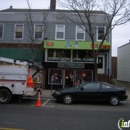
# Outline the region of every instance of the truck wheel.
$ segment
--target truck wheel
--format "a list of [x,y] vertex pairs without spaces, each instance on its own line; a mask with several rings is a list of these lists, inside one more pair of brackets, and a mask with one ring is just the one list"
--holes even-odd
[[0,102],[6,104],[10,102],[12,98],[12,96],[10,92],[8,91],[10,90],[4,89],[0,89]]

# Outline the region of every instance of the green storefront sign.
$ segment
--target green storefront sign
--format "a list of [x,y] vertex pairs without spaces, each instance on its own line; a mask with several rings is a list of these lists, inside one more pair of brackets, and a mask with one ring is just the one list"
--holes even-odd
[[[92,43],[90,42],[76,41],[63,41],[49,40],[45,40],[44,48],[53,49],[71,49],[75,50],[73,49],[84,50],[84,49],[91,50],[92,48]],[[112,47],[111,46],[110,42],[104,42],[104,43],[101,48],[102,49],[108,50]],[[94,45],[95,50],[98,49],[100,42],[95,42]]]

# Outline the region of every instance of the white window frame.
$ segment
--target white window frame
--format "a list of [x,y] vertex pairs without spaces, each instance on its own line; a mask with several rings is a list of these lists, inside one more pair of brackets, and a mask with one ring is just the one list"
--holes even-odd
[[96,41],[103,41],[99,39],[98,38],[98,28],[100,27],[104,27],[104,34],[106,31],[106,26],[97,26],[96,33]]
[[[34,39],[43,39],[43,27],[44,29],[43,25],[44,24],[34,24]],[[35,32],[36,26],[39,26],[37,25],[42,26],[42,32],[41,30],[42,36],[42,38],[35,38]]]
[[[14,31],[14,39],[16,39],[23,40],[24,34],[24,24],[15,24]],[[23,26],[22,33],[22,38],[16,38],[16,26],[18,25],[22,25]]]
[[[65,40],[65,25],[61,24],[57,24],[55,27],[55,40]],[[57,30],[58,26],[63,26],[63,38],[57,38]]]
[[76,25],[76,29],[75,33],[76,31],[75,36],[75,40],[78,41],[85,41],[85,27],[81,25],[82,27],[83,29],[84,27],[83,32],[84,38],[82,39],[78,39],[77,36],[78,31],[78,27],[81,27],[78,25]]
[[2,33],[2,38],[0,38],[0,40],[4,38],[4,24],[0,23],[1,26],[3,26]]

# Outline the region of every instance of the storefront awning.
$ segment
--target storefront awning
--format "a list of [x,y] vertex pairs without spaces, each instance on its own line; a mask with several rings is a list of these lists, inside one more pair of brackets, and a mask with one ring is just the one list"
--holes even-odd
[[0,57],[11,58],[12,59],[21,60],[25,60],[26,61],[30,59],[32,57],[30,56],[35,56],[34,60],[37,61],[43,61],[44,59],[44,53],[43,49],[34,49],[32,54],[31,49],[27,48],[29,49],[21,48],[0,48]]
[[[74,49],[72,50],[76,49],[81,50],[87,50],[85,49],[89,50],[92,50],[92,43],[91,42],[77,41],[62,41],[50,40],[46,40],[44,46],[44,48],[53,49]],[[103,50],[110,50],[111,48],[111,43],[109,42],[104,42],[104,43],[101,48]],[[94,45],[95,50],[98,49],[100,42],[95,42]]]

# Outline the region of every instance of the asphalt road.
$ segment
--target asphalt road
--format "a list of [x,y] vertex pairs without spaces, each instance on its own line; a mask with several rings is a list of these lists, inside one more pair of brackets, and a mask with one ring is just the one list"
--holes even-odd
[[[35,104],[37,103],[37,99],[33,98],[34,99],[24,99],[22,103],[12,102],[11,104],[3,105],[3,108],[0,104],[0,130],[52,130],[119,130],[117,125],[118,121],[120,118],[124,118],[126,122],[127,121],[130,120],[130,101],[126,100],[128,101],[123,102],[118,106],[114,107],[107,104],[101,103],[76,103],[71,105],[67,105],[59,103],[58,104],[55,100],[51,99],[42,98],[41,101],[43,105],[42,107],[36,107]],[[127,130],[129,128],[124,128],[124,130],[126,129]]]

